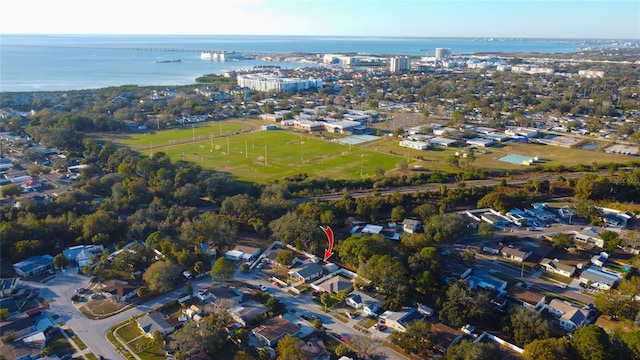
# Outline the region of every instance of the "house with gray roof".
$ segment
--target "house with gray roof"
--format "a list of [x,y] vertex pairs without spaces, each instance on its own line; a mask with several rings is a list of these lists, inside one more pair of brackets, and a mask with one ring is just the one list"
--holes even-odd
[[330,294],[337,293],[341,291],[350,291],[353,287],[353,283],[347,279],[341,276],[336,275],[317,285],[319,289]]
[[580,276],[580,283],[586,284],[595,288],[603,290],[608,290],[612,288],[616,283],[620,281],[619,277],[613,274],[602,271],[592,268],[588,268],[583,270]]
[[346,304],[356,309],[361,309],[366,315],[371,316],[376,314],[380,307],[380,301],[359,290],[355,290],[345,300]]
[[559,260],[555,259],[544,258],[539,264],[547,271],[567,277],[572,277],[576,270],[576,267],[566,264],[561,263]]
[[300,330],[294,323],[282,317],[275,317],[265,321],[262,325],[255,327],[251,331],[260,341],[271,347],[275,346],[280,339],[287,335],[296,336]]
[[526,260],[532,253],[532,251],[528,249],[519,249],[507,247],[505,246],[500,249],[500,254],[501,252],[502,256],[508,259],[513,260],[517,262],[522,262]]
[[293,277],[300,281],[307,282],[312,281],[322,276],[323,268],[319,265],[310,261],[309,263],[304,264],[300,267],[292,270],[288,273]]
[[150,313],[139,319],[137,321],[138,326],[143,333],[148,337],[152,337],[154,332],[158,331],[164,335],[167,335],[173,332],[176,329],[166,321],[163,314],[159,312]]
[[54,270],[53,261],[53,256],[46,254],[44,255],[35,255],[17,263],[14,263],[13,266],[14,271],[19,275],[23,277],[28,277],[40,274],[45,272],[48,270]]
[[549,312],[559,318],[559,323],[562,328],[568,331],[573,330],[586,324],[589,315],[588,311],[568,302],[557,299],[553,299],[549,304],[545,306]]

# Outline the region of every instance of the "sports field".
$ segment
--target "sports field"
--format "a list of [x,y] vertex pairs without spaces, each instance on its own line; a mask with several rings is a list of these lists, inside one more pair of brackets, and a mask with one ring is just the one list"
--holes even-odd
[[165,152],[174,160],[182,159],[199,164],[205,168],[231,173],[241,180],[262,183],[306,172],[309,176],[343,179],[350,179],[373,176],[378,168],[388,171],[396,168],[398,163],[406,159],[401,156],[388,154],[312,137],[307,134],[298,134],[282,130],[242,132],[243,128],[225,128],[223,123],[223,134],[229,134],[221,137],[213,133],[213,137],[205,136],[207,129],[216,129],[216,125],[200,128],[162,131],[152,134],[130,136],[120,141],[147,156],[157,151]]

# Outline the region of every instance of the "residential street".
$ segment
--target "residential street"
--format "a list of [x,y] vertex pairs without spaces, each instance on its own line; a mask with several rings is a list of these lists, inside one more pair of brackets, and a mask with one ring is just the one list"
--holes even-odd
[[[79,337],[95,355],[111,360],[123,358],[105,337],[107,330],[114,325],[137,315],[151,310],[167,302],[178,299],[179,295],[186,291],[186,285],[155,299],[127,310],[105,319],[97,320],[88,319],[72,304],[71,299],[78,287],[89,287],[89,279],[85,276],[77,275],[75,267],[62,272],[57,271],[55,277],[45,283],[29,282],[23,283],[40,290],[40,295],[49,302],[50,306],[48,313],[50,317],[57,315],[61,317],[53,323],[63,323]],[[257,288],[260,284],[266,286],[267,292],[275,296],[286,305],[287,309],[295,309],[295,315],[308,314],[318,316],[329,332],[349,337],[359,334],[357,330],[325,313],[320,308],[308,295],[295,296],[257,277],[257,270],[247,273],[237,271],[234,280],[244,282]],[[382,345],[379,349],[384,359],[406,359],[406,357]],[[208,277],[192,282],[194,292],[212,285],[212,280]],[[358,321],[352,319],[351,324]]]

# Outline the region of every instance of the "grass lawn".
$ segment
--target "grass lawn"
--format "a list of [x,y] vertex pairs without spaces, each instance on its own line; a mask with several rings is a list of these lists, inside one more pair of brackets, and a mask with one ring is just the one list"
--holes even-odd
[[252,126],[241,123],[239,119],[234,121],[223,121],[189,124],[168,130],[155,131],[151,129],[130,134],[120,137],[119,141],[124,144],[134,148],[140,147],[145,148],[152,146],[159,149],[164,146],[170,146],[175,143],[197,140],[196,141],[208,140],[212,137],[217,137],[241,131]]
[[65,331],[68,335],[70,337],[71,341],[73,341],[80,350],[83,350],[87,348],[86,344],[70,329],[65,330]]
[[137,338],[143,335],[136,322],[132,320],[132,322],[121,328],[117,329],[117,334],[121,337],[123,341],[129,342],[136,338]]
[[143,336],[133,341],[128,344],[133,351],[135,351],[137,356],[144,360],[156,360],[165,359],[166,356],[163,348],[163,344],[159,344],[151,345],[151,339]]
[[558,274],[553,273],[549,272],[545,272],[540,275],[541,280],[542,279],[547,280],[551,282],[558,282],[566,284],[570,284],[571,280],[571,279]]
[[47,339],[46,346],[51,348],[53,353],[61,356],[68,354],[72,354],[76,351],[71,344],[67,340],[61,332],[57,332],[57,333]]
[[115,313],[128,305],[128,304],[119,303],[115,301],[110,299],[106,299],[96,300],[91,299],[88,303],[81,307],[79,310],[89,317],[93,317]]

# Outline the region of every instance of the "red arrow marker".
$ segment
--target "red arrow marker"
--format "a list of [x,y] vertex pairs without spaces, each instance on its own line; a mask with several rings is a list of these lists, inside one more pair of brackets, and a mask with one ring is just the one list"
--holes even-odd
[[327,226],[327,227],[320,226],[320,227],[323,231],[327,237],[329,242],[329,246],[328,249],[325,249],[324,260],[325,261],[326,261],[335,253],[331,250],[333,250],[334,240],[334,236],[333,232],[331,228]]

